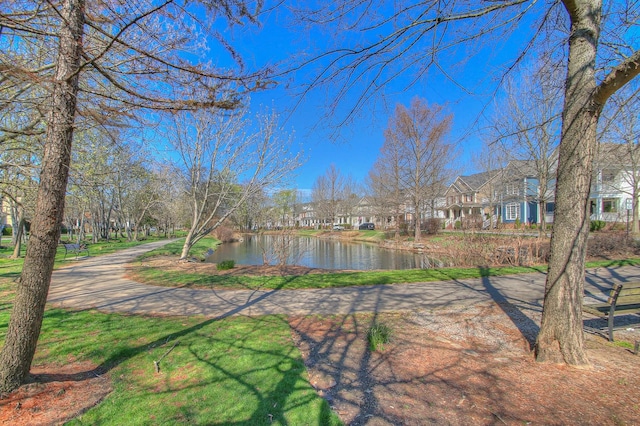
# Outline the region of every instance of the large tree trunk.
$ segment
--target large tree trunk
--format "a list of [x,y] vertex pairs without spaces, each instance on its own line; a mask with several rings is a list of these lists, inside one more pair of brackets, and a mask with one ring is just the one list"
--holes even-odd
[[78,77],[84,20],[84,0],[65,0],[62,7],[59,49],[54,80],[50,114],[35,212],[31,227],[31,232],[22,273],[8,327],[4,346],[0,355],[0,393],[7,393],[17,388],[25,379],[29,371],[39,335],[54,262],[63,214],[66,188],[68,177],[78,86]]
[[596,128],[601,106],[594,103],[593,96],[596,87],[595,70],[596,49],[599,35],[601,9],[599,0],[585,0],[577,7],[573,1],[567,8],[571,17],[571,32],[569,40],[569,57],[561,140],[560,144],[556,188],[556,210],[551,245],[551,254],[546,284],[541,328],[536,345],[536,360],[581,366],[589,364],[584,349],[582,307],[585,273],[584,269],[589,228],[589,198],[596,143]]

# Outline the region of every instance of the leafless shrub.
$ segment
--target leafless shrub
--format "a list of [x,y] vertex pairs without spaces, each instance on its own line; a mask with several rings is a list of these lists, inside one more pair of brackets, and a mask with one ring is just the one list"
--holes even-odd
[[461,225],[462,229],[467,230],[477,230],[482,229],[483,223],[483,217],[480,215],[471,215],[469,216],[465,216],[461,221]]
[[427,234],[437,234],[442,228],[442,219],[436,218],[430,218],[423,222],[422,227]]
[[269,234],[267,239],[261,239],[260,248],[262,252],[263,262],[264,265],[274,264],[281,267],[290,264],[297,264],[305,252],[300,245],[300,239],[295,230],[289,229],[283,230],[276,233]]
[[463,239],[450,240],[437,245],[430,246],[428,254],[453,266],[466,267],[471,267],[483,265],[530,265],[548,262],[549,250],[548,240],[544,239],[519,236],[499,238],[479,233],[465,234]]
[[626,233],[622,232],[601,232],[597,233],[591,234],[587,246],[587,255],[590,257],[600,257],[607,258],[614,255],[631,254],[638,254],[638,248],[634,243],[632,239],[628,237]]
[[220,226],[214,230],[214,237],[222,242],[230,242],[234,241],[234,234],[233,229],[227,226]]

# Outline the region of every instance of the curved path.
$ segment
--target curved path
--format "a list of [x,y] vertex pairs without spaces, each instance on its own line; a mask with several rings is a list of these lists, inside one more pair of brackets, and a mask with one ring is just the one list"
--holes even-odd
[[[533,308],[541,306],[545,277],[542,273],[437,282],[395,285],[359,286],[344,288],[297,290],[204,290],[160,287],[139,283],[123,278],[125,265],[140,254],[168,243],[168,240],[143,245],[105,256],[89,257],[54,271],[48,299],[51,305],[75,309],[97,309],[101,311],[157,315],[201,315],[209,317],[224,317],[237,314],[253,316],[269,314],[342,314],[359,312],[407,311],[462,304],[466,305],[491,300],[529,306]],[[615,281],[640,280],[640,267],[622,267],[618,268],[597,268],[587,272],[586,292],[599,297]]]

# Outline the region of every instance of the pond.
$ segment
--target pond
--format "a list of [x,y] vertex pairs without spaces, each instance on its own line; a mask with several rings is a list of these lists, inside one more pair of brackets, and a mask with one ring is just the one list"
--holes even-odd
[[287,257],[287,264],[304,266],[312,268],[366,270],[384,269],[389,270],[422,268],[433,267],[433,260],[423,254],[385,249],[373,244],[350,242],[309,237],[286,237],[271,235],[247,235],[243,242],[226,243],[219,246],[212,255],[208,256],[207,261],[215,263],[225,260],[234,260],[237,264],[256,265],[264,265],[264,260],[273,265],[278,264],[281,257]]

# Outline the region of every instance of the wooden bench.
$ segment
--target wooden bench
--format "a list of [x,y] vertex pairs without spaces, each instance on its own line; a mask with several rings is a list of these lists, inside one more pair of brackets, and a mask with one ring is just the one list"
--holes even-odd
[[89,251],[86,245],[82,244],[62,244],[64,245],[65,253],[64,258],[65,260],[68,253],[73,253],[76,255],[76,259],[81,252],[86,252],[87,256],[90,256]]
[[587,312],[594,315],[608,318],[608,326],[609,340],[613,341],[614,316],[632,313],[640,313],[640,282],[634,283],[623,283],[615,284],[611,290],[607,302],[595,304],[588,304],[583,306],[583,311]]

